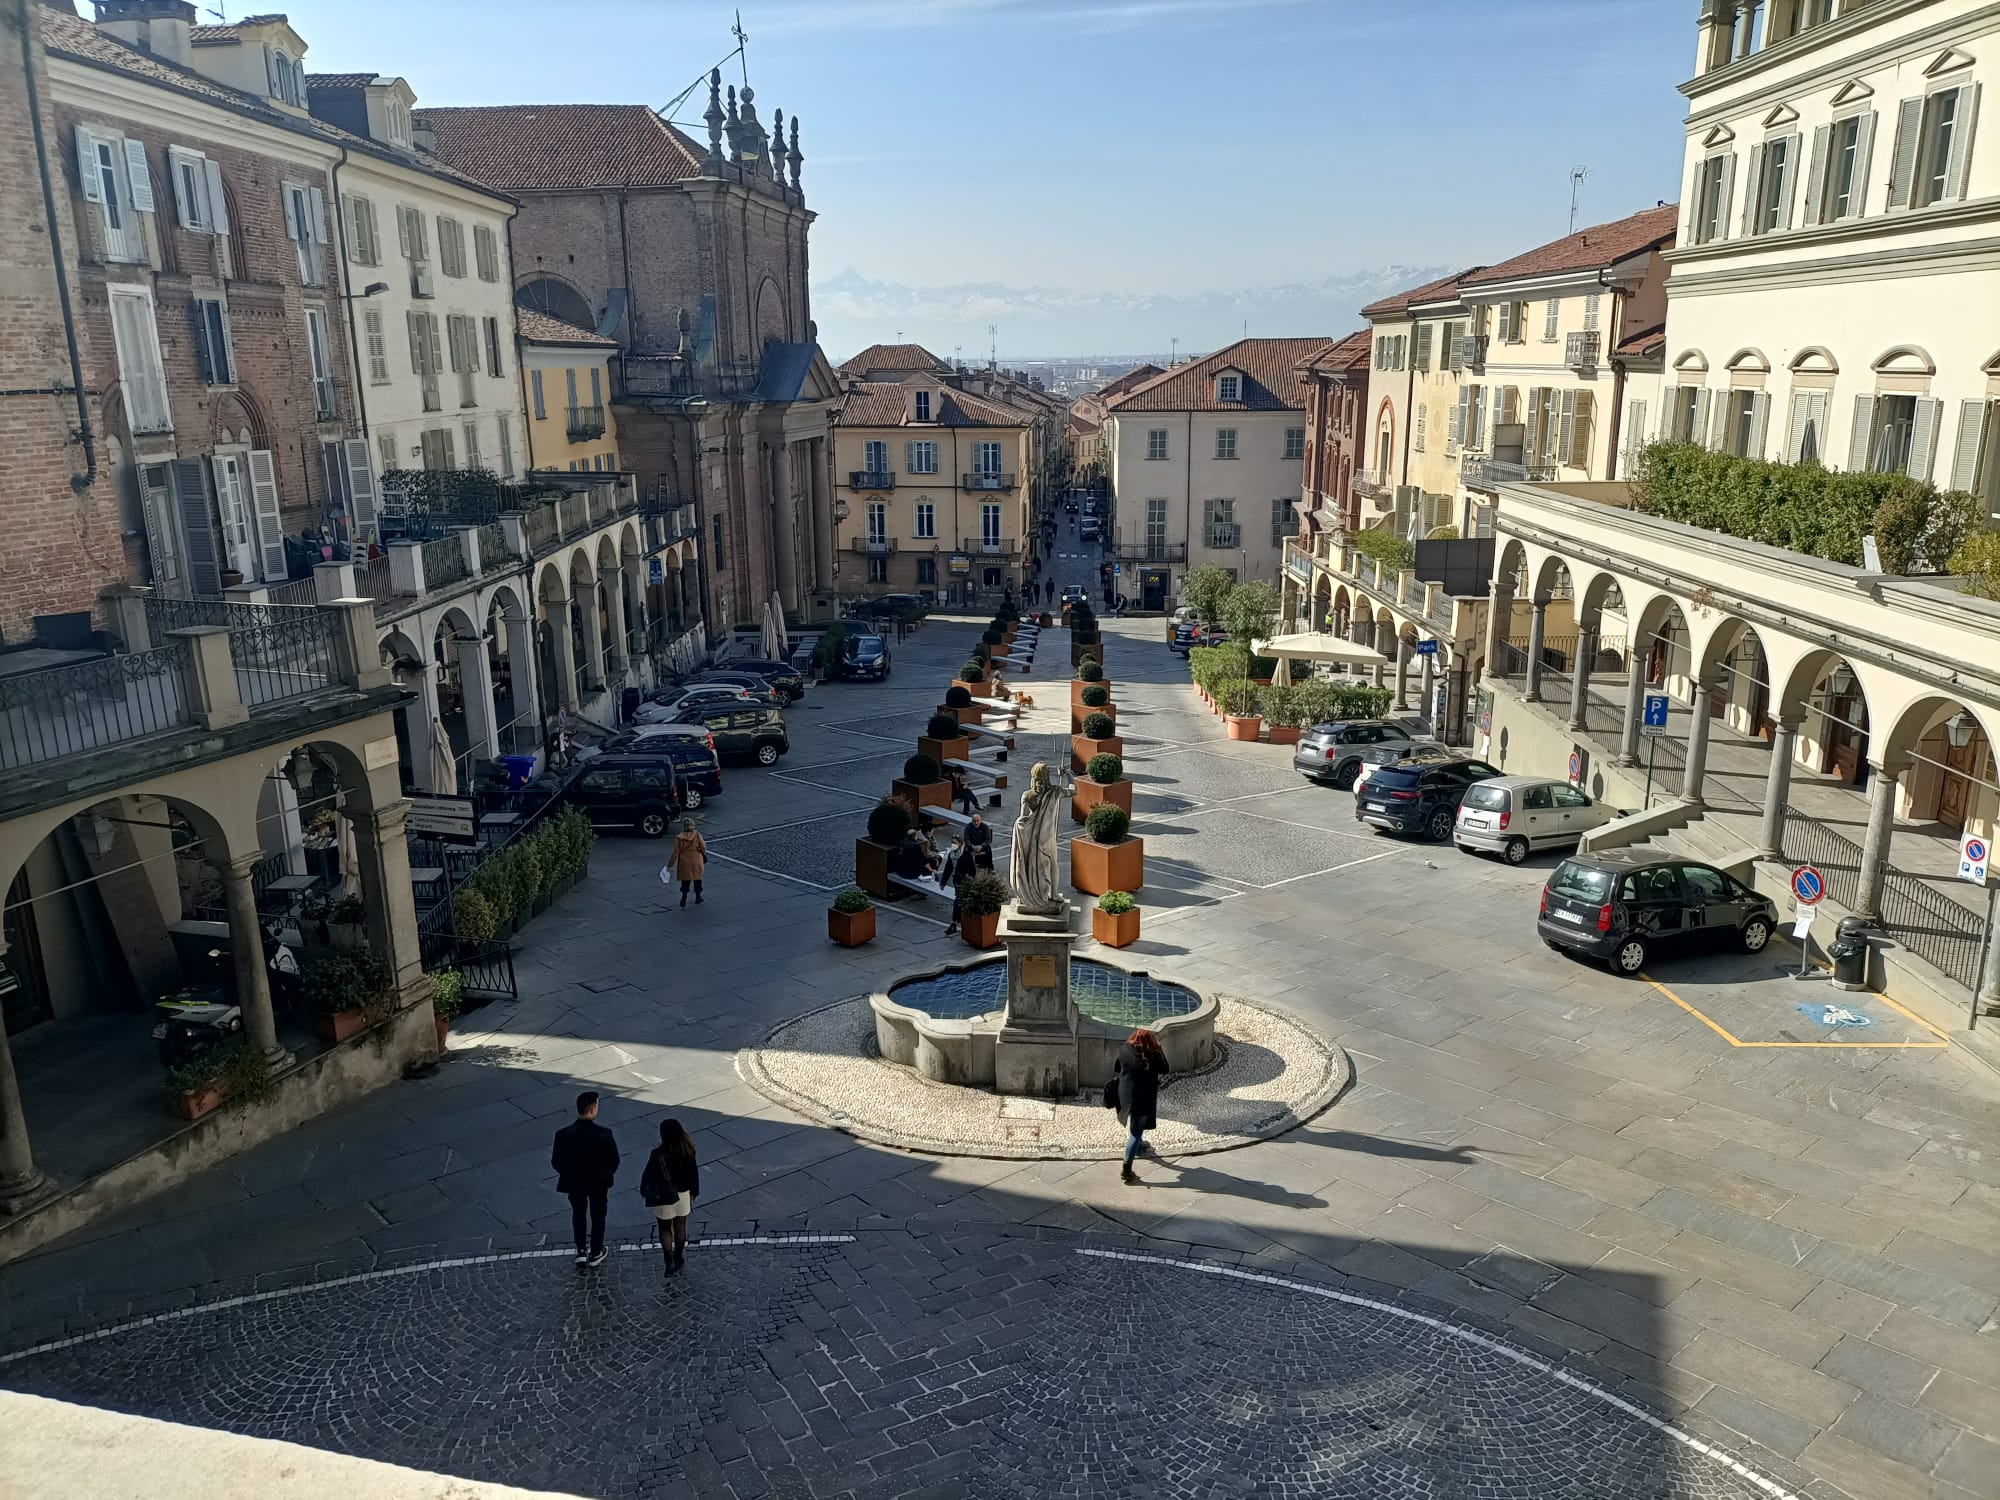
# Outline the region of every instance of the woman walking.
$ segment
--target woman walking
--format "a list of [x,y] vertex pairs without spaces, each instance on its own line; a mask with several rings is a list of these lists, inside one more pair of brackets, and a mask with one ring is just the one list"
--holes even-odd
[[1155,1035],[1148,1029],[1140,1028],[1133,1031],[1114,1063],[1118,1117],[1129,1133],[1121,1174],[1122,1181],[1137,1181],[1133,1168],[1134,1157],[1144,1147],[1143,1132],[1155,1127],[1160,1080],[1169,1072],[1169,1064]]
[[672,1276],[684,1263],[688,1219],[693,1201],[701,1188],[694,1144],[677,1119],[666,1119],[660,1125],[660,1144],[649,1156],[639,1186],[645,1202],[654,1215],[665,1264],[664,1274]]
[[706,849],[705,842],[691,818],[684,819],[681,830],[676,836],[672,856],[672,869],[680,884],[680,906],[686,907],[691,886],[697,904],[702,904]]

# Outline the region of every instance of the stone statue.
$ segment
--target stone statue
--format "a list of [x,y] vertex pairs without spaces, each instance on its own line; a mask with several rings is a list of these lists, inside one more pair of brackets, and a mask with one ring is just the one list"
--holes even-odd
[[1033,765],[1029,789],[1023,794],[1012,840],[1010,874],[1015,904],[1022,913],[1038,915],[1067,915],[1068,905],[1060,883],[1058,830],[1066,805],[1076,788],[1067,773],[1059,767],[1052,773],[1046,762]]

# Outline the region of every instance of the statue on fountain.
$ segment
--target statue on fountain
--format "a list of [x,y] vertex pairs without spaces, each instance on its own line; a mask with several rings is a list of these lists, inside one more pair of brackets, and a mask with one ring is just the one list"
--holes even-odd
[[1028,790],[1021,794],[1021,813],[1014,821],[1014,841],[1008,873],[1014,890],[1014,905],[1026,915],[1042,917],[1069,916],[1069,901],[1063,894],[1059,837],[1063,811],[1076,791],[1076,784],[1060,766],[1052,773],[1045,761],[1037,761],[1028,778]]

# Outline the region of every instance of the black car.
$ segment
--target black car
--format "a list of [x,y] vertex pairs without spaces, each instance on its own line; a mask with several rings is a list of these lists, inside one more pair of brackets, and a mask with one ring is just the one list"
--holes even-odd
[[1477,759],[1462,757],[1439,764],[1408,762],[1380,767],[1372,772],[1355,796],[1355,817],[1379,829],[1421,836],[1438,842],[1450,837],[1456,823],[1458,809],[1467,789],[1476,782],[1503,774],[1499,768]]
[[879,634],[849,634],[842,639],[838,673],[846,680],[886,680],[890,674],[891,660],[887,640]]
[[712,743],[712,736],[703,737],[692,734],[648,732],[642,729],[622,733],[607,741],[602,755],[658,759],[668,763],[675,773],[683,806],[689,810],[696,809],[723,790],[719,755]]
[[1702,863],[1658,851],[1616,849],[1572,857],[1556,869],[1543,890],[1537,930],[1548,947],[1600,958],[1620,975],[1638,976],[1654,953],[1687,947],[1732,944],[1753,955],[1765,949],[1778,922],[1776,904],[1727,872]]
[[731,659],[722,669],[732,673],[750,673],[766,681],[787,702],[796,702],[805,695],[806,680],[800,669],[786,662],[766,659]]
[[874,620],[890,619],[913,625],[927,616],[929,606],[920,595],[899,593],[882,595],[856,601],[850,611],[856,617]]
[[596,828],[630,828],[651,839],[667,834],[673,817],[685,807],[674,763],[655,754],[602,754],[591,759],[564,787],[560,800],[583,811]]
[[754,760],[758,765],[771,766],[790,750],[788,731],[781,713],[774,709],[740,702],[691,706],[676,717],[676,722],[705,724],[717,754],[722,757]]
[[1408,745],[1414,737],[1405,726],[1388,718],[1317,723],[1302,734],[1293,754],[1294,768],[1306,777],[1344,790],[1352,788],[1368,751],[1376,747]]

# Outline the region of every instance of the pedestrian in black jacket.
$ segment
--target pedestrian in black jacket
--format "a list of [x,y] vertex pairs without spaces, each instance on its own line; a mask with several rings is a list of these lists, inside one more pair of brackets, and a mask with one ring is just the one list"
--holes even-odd
[[985,871],[992,871],[994,867],[992,848],[992,828],[984,822],[982,813],[975,804],[970,810],[971,818],[964,834],[965,845],[972,851],[978,868]]
[[961,838],[955,840],[952,849],[946,856],[939,875],[939,882],[952,890],[952,908],[946,934],[951,935],[959,930],[962,908],[962,884],[978,872],[976,856],[970,846]]
[[1114,1081],[1117,1091],[1117,1115],[1129,1132],[1121,1176],[1126,1182],[1137,1181],[1132,1165],[1135,1156],[1144,1146],[1143,1133],[1157,1124],[1157,1107],[1160,1082],[1169,1071],[1169,1064],[1155,1035],[1149,1029],[1141,1028],[1133,1031],[1114,1063]]
[[655,1217],[667,1275],[676,1273],[684,1263],[688,1218],[701,1187],[694,1143],[677,1120],[668,1118],[660,1125],[660,1145],[650,1154],[640,1181],[640,1191]]
[[[578,1267],[597,1267],[606,1259],[605,1240],[608,1194],[621,1158],[612,1132],[595,1121],[600,1095],[595,1091],[584,1091],[576,1097],[577,1120],[555,1133],[550,1165],[558,1175],[557,1190],[569,1197]],[[588,1214],[589,1237],[586,1242],[586,1210]]]

